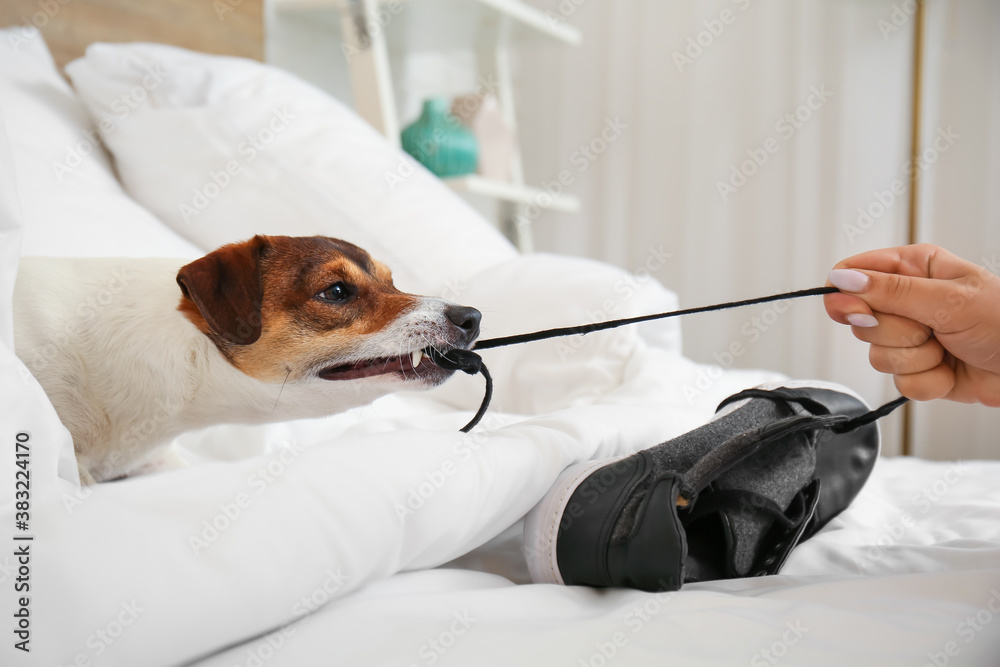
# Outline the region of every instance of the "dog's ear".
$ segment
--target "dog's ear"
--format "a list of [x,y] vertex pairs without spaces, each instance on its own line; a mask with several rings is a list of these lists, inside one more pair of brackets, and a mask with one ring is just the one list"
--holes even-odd
[[258,235],[245,242],[226,245],[181,268],[177,276],[177,281],[184,296],[192,301],[212,331],[225,341],[238,345],[249,345],[258,340],[262,329],[262,319],[261,314],[263,291],[260,261],[262,252],[267,248],[267,238]]

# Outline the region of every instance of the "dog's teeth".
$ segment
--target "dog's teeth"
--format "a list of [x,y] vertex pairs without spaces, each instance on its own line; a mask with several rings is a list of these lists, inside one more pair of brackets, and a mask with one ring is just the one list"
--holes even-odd
[[414,350],[411,355],[411,361],[412,367],[416,368],[420,363],[423,356],[422,350]]

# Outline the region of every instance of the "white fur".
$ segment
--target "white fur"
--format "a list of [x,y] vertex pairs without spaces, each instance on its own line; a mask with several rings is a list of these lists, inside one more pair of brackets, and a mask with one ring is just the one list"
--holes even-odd
[[[268,384],[247,376],[227,361],[213,342],[177,309],[182,294],[174,279],[184,260],[156,259],[84,259],[22,258],[14,293],[15,351],[46,391],[60,417],[72,433],[83,482],[108,480],[127,474],[145,460],[151,452],[184,431],[219,423],[258,423],[321,416],[365,404],[386,393],[420,384],[389,375],[346,381],[328,381],[314,377]],[[443,311],[448,302],[425,298],[412,310],[350,351],[358,359],[396,355],[444,341],[448,324]]]

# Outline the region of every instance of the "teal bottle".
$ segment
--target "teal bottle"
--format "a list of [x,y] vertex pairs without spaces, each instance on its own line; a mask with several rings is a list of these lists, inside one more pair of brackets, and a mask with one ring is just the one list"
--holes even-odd
[[472,132],[451,114],[448,99],[436,97],[425,100],[420,117],[402,131],[402,148],[430,171],[441,178],[453,177],[474,173],[477,167],[478,157],[478,148],[476,139]]

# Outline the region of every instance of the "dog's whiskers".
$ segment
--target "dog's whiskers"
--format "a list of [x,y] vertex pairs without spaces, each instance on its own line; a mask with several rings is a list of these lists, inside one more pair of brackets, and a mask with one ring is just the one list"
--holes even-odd
[[279,392],[274,405],[272,409],[272,414],[276,410],[278,403],[280,399],[280,396],[286,383],[291,371],[291,367],[289,367],[286,373],[286,375],[280,388],[279,387]]

